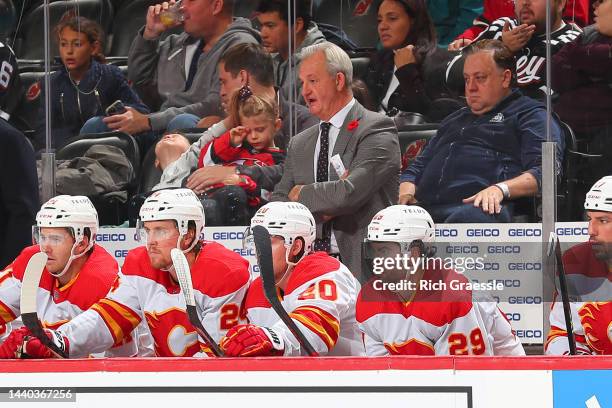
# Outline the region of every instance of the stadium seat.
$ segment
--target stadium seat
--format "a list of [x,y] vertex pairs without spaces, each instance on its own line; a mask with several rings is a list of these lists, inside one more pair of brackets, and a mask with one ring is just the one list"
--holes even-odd
[[580,144],[570,126],[564,122],[560,121],[561,126],[565,137],[565,149],[563,165],[563,173],[557,185],[557,202],[558,208],[557,212],[559,221],[578,221],[582,220],[584,199],[586,192],[591,188],[591,181],[586,181],[584,175],[589,172],[591,161],[601,159],[602,155],[584,153],[580,151]]
[[[136,191],[140,173],[140,155],[138,145],[135,139],[131,136],[127,134],[119,132],[107,132],[109,133],[89,134],[85,134],[76,136],[70,139],[56,152],[56,160],[68,160],[74,158],[83,156],[87,149],[95,145],[108,145],[116,147],[124,151],[134,170],[134,175],[127,189],[127,198],[131,197]],[[117,197],[115,193],[109,193],[94,197],[89,197],[99,213],[100,225],[119,225],[125,222],[128,218],[128,202],[124,202]]]
[[[65,13],[73,10],[80,15],[86,17],[99,23],[107,33],[109,29],[113,14],[113,10],[110,0],[71,0],[67,1],[56,1],[49,4],[50,19],[51,51],[52,58],[58,55],[58,49],[57,42],[53,36],[53,28],[60,20]],[[40,4],[29,13],[24,19],[17,33],[17,40],[15,46],[15,51],[18,58],[24,60],[44,60],[44,5]]]
[[38,121],[37,117],[39,107],[41,91],[41,82],[39,82],[44,76],[44,72],[38,71],[21,71],[20,78],[23,88],[22,100],[17,109],[11,116],[11,123],[23,132],[31,139],[34,137],[34,131]]
[[398,134],[399,140],[402,164],[402,171],[422,152],[429,140],[435,136],[439,125],[437,124],[417,124],[413,125],[403,124],[401,130],[398,130]]
[[7,43],[11,46],[12,41],[7,41],[15,29],[15,26],[17,22],[17,11],[15,6],[11,0],[0,0],[0,42]]
[[344,31],[353,42],[360,48],[374,48],[378,42],[377,25],[377,8],[382,0],[313,0],[313,19],[318,23],[322,23],[332,25]]
[[366,79],[368,68],[370,61],[370,57],[352,57],[351,61],[353,68],[353,73],[354,77],[364,80]]
[[[148,7],[159,3],[159,0],[134,0],[127,3],[118,9],[113,20],[112,29],[112,38],[108,50],[107,55],[112,58],[117,57],[127,57],[129,50],[134,38],[138,32],[145,24]],[[180,27],[167,31],[162,35],[165,36],[182,31]]]

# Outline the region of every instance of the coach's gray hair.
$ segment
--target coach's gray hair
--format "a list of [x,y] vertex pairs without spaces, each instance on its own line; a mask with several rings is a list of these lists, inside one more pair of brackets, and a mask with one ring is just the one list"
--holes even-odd
[[325,56],[327,69],[329,73],[333,76],[340,72],[344,74],[345,78],[345,89],[351,89],[353,78],[353,67],[349,56],[342,48],[330,42],[323,42],[317,44],[311,45],[304,48],[300,53],[299,57],[300,61],[312,56],[318,52],[323,52]]

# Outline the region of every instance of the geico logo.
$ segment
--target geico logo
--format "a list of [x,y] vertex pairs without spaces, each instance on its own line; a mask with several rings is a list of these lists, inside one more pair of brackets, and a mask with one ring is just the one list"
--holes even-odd
[[522,252],[520,246],[516,245],[510,246],[512,245],[505,245],[507,246],[499,245],[492,245],[487,247],[487,253],[499,254],[508,253],[518,253]]
[[467,236],[470,237],[498,237],[500,234],[499,229],[496,229],[486,228],[484,229],[468,229],[467,232]]
[[513,279],[506,279],[504,280],[495,280],[498,282],[502,282],[506,288],[511,287],[518,288],[522,285],[521,284],[520,280],[516,279],[512,280]]
[[254,250],[250,249],[241,249],[235,248],[237,249],[233,249],[233,251],[244,257],[247,256],[256,256],[256,252]]
[[509,321],[519,321],[521,320],[521,316],[520,313],[506,313],[506,316]]
[[478,246],[472,245],[474,246],[450,246],[446,248],[446,253],[478,253]]
[[540,330],[516,330],[516,335],[520,338],[541,338],[542,336],[542,331]]
[[513,228],[508,230],[509,236],[518,237],[540,237],[542,233],[541,229],[535,228],[519,229]]
[[483,262],[483,267],[482,269],[486,271],[497,271],[501,268],[500,267],[499,263],[495,262],[485,262],[484,264]]
[[523,271],[535,271],[543,269],[541,263],[534,262],[536,263],[509,263],[508,266],[509,271],[510,270]]
[[435,237],[457,237],[458,235],[458,230],[456,229],[436,229],[435,235],[437,236]]
[[114,253],[114,257],[117,258],[124,258],[127,256],[128,252],[128,250],[115,250]]
[[508,298],[508,303],[513,304],[541,304],[543,299],[539,296],[511,296],[509,297]]
[[556,229],[557,236],[558,235],[589,235],[588,231],[588,227],[566,227],[564,228],[560,227]]
[[126,235],[124,234],[97,234],[96,237],[96,241],[109,242],[107,241],[114,242],[119,242],[126,241]]
[[217,232],[213,233],[213,240],[222,240],[239,239],[243,239],[244,237],[244,232]]

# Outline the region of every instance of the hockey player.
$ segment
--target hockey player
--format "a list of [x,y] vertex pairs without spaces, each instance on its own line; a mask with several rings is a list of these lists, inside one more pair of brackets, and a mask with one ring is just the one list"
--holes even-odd
[[[570,298],[577,298],[582,301],[570,303],[577,354],[612,354],[612,176],[607,176],[596,182],[586,196],[584,206],[589,221],[588,230],[590,238],[588,242],[575,245],[563,254],[563,263],[569,288],[575,288],[575,292],[570,294]],[[553,304],[550,316],[551,328],[545,344],[545,354],[565,355],[570,353],[562,302],[558,297]]]
[[[434,223],[428,212],[417,206],[394,205],[382,210],[375,215],[368,227],[367,237],[364,244],[364,259],[372,259],[372,271],[377,274],[364,285],[359,295],[356,308],[357,321],[364,334],[366,354],[371,356],[402,355],[524,355],[524,350],[512,331],[511,326],[493,301],[473,302],[471,290],[453,290],[450,281],[468,282],[466,277],[452,270],[443,269],[434,262],[425,262],[432,254],[431,244],[435,235]],[[398,266],[394,260],[405,255],[416,262]],[[434,290],[421,282],[434,284]]]
[[[130,250],[122,267],[120,279],[107,296],[77,318],[59,328],[51,337],[72,358],[106,350],[125,339],[145,319],[154,341],[155,355],[160,357],[193,356],[208,349],[203,340],[199,338],[186,313],[184,297],[180,289],[170,255],[172,248],[179,248],[184,252],[190,266],[193,285],[200,318],[204,327],[216,341],[238,322],[240,306],[247,289],[250,278],[247,261],[218,243],[199,240],[204,224],[203,208],[197,196],[190,189],[158,190],[147,198],[140,210],[139,230],[147,245]],[[23,352],[32,357],[49,358],[50,354],[38,339],[29,339],[23,346]]]
[[[282,298],[282,305],[315,350],[322,355],[364,355],[364,349],[355,319],[355,303],[360,285],[346,266],[324,252],[310,252],[316,233],[315,221],[309,210],[301,203],[271,202],[260,208],[251,221],[251,227],[258,225],[265,227],[271,235],[272,253],[276,285]],[[245,303],[246,313],[250,324],[240,325],[230,330],[220,344],[228,356],[260,356],[275,355],[296,356],[304,354],[299,343],[287,327],[279,318],[265,297],[261,278],[257,278],[251,284]]]
[[[38,244],[25,248],[17,258],[0,274],[0,328],[20,316],[21,284],[28,261],[35,253],[42,252],[47,253],[48,259],[42,275],[37,295],[38,315],[44,327],[51,329],[55,329],[80,314],[106,295],[117,280],[118,266],[114,258],[103,248],[94,242],[98,229],[98,214],[88,197],[63,195],[51,199],[43,205],[37,215],[34,236]],[[14,330],[0,348],[0,358],[14,358],[16,348],[27,333],[26,328]],[[128,338],[125,345],[113,351],[115,355],[129,356],[136,353],[135,345]]]

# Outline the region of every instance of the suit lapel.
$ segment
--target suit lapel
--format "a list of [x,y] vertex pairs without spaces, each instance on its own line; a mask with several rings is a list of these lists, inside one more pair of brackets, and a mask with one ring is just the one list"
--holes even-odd
[[341,128],[332,153],[332,156],[338,154],[341,156],[343,155],[349,143],[352,139],[353,133],[358,129],[354,129],[350,131],[348,129],[348,124],[355,120],[360,120],[363,115],[362,109],[361,105],[356,101],[354,105],[351,109],[347,115],[343,124]]
[[314,156],[315,152],[316,144],[318,140],[319,130],[319,125],[311,127],[309,136],[305,142],[304,151],[299,154],[303,154],[304,159],[305,163],[300,167],[305,170],[307,175],[307,179],[312,180],[312,183],[316,181],[314,177]]

